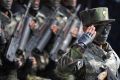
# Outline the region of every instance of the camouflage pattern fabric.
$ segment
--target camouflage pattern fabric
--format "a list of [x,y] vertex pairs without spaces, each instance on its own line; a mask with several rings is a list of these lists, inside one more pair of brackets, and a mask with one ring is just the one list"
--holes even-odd
[[92,80],[96,79],[97,76],[100,72],[100,67],[105,66],[109,67],[110,69],[114,74],[115,76],[117,72],[120,64],[120,60],[116,53],[115,52],[111,47],[109,44],[109,43],[104,44],[102,49],[93,43],[89,45],[88,46],[88,47],[83,55],[85,61],[86,69],[86,78],[85,76],[86,80]]

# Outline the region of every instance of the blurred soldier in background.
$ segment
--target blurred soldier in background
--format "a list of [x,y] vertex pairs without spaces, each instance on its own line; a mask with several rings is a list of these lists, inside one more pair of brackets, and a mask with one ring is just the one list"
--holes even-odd
[[[29,75],[30,80],[31,78],[35,78],[35,77],[37,74],[36,75],[37,71],[39,76],[40,76],[42,75],[43,77],[48,75],[52,75],[50,74],[46,74],[45,71],[41,72],[42,69],[43,71],[45,67],[48,63],[48,54],[45,53],[45,55],[43,51],[39,51],[39,49],[35,49],[39,44],[37,43],[40,43],[42,39],[45,39],[43,38],[47,36],[46,35],[47,31],[45,30],[49,30],[51,31],[51,28],[54,29],[53,31],[52,29],[53,33],[55,29],[53,28],[54,26],[52,27],[50,26],[52,23],[49,23],[51,21],[48,21],[50,17],[51,19],[51,20],[55,18],[54,16],[56,16],[55,11],[55,9],[53,9],[57,6],[54,4],[53,6],[54,0],[53,2],[51,1],[49,2],[51,5],[50,9],[46,9],[49,8],[47,4],[45,7],[44,5],[45,9],[40,9],[39,11],[40,1],[41,0],[34,0],[29,12],[29,16],[33,18],[33,20],[30,24],[30,26],[32,30],[32,34],[31,34],[29,39],[26,45],[25,52],[25,56],[28,57],[25,63],[25,64],[19,71],[20,74],[19,75],[21,79],[21,80],[26,78],[29,73]],[[44,50],[43,46],[46,46],[47,42],[46,40],[45,44],[42,45],[43,50]],[[51,15],[47,14],[49,13],[50,13],[51,11]],[[50,11],[50,12],[46,12],[46,11]],[[49,37],[47,40],[49,41]],[[48,25],[45,24],[48,24],[48,23],[50,24]],[[53,17],[51,16],[52,14],[53,16]],[[50,37],[51,35],[51,34],[50,32]],[[40,77],[38,78],[42,79]],[[58,4],[57,2],[56,4]],[[45,50],[47,50],[46,48]],[[47,72],[49,72],[48,70]],[[44,75],[45,74],[47,75]]]
[[[70,47],[75,41],[78,35],[79,28],[82,29],[82,25],[81,27],[80,22],[81,24],[80,19],[79,21],[77,14],[74,18],[72,23],[70,24],[74,24],[75,21],[76,23],[76,25],[72,25],[74,26],[70,25],[68,26],[72,28],[70,28],[70,33],[67,34],[70,34],[72,36],[68,38],[69,35],[64,39],[66,40],[63,40],[63,43],[61,45],[60,51],[58,51],[58,58],[60,58],[62,54],[63,55],[64,55]],[[68,15],[68,21],[71,16],[72,16],[73,13],[73,16],[76,11],[74,10],[76,10],[77,0],[63,0],[61,1],[62,5],[62,7],[63,5],[68,12],[69,10],[69,12],[71,15]],[[58,76],[63,80],[65,79],[68,80],[71,78],[72,80],[73,75],[65,72],[65,74],[62,74],[59,70],[57,71],[56,69],[55,72],[57,75]],[[67,42],[68,45],[66,45]],[[81,31],[80,34],[81,36]],[[58,64],[57,67],[59,66]],[[64,71],[62,72],[64,73]]]
[[15,63],[10,61],[6,58],[6,53],[9,43],[11,39],[11,35],[12,36],[15,29],[15,28],[17,21],[13,16],[12,11],[11,13],[11,8],[13,1],[14,0],[1,0],[0,3],[0,23],[1,21],[0,30],[0,34],[1,32],[0,39],[0,58],[2,61],[2,73],[1,71],[2,75],[1,80],[17,80],[17,69]]
[[[36,66],[36,59],[32,56],[31,52],[32,54],[32,48],[35,46],[33,46],[34,44],[32,43],[36,43],[33,41],[37,38],[33,37],[36,35],[37,32],[37,35],[40,35],[40,31],[39,30],[41,26],[44,22],[45,17],[43,13],[42,15],[39,11],[40,4],[40,0],[33,0],[32,5],[31,3],[30,9],[27,16],[28,17],[32,18],[32,19],[29,23],[30,27],[29,25],[30,33],[28,33],[28,38],[26,44],[25,42],[25,47],[21,52],[20,50],[20,55],[18,54],[17,62],[19,63],[19,67],[20,67],[18,71],[18,76],[20,80],[25,80],[27,79],[30,80],[32,79],[37,80],[35,79],[39,80],[44,78],[38,77],[36,75],[36,69],[37,71]],[[24,15],[27,8],[27,6],[25,5],[29,4],[29,1],[24,1],[24,6],[22,3],[21,7],[17,7],[21,10],[20,11],[16,11],[15,14],[22,15],[20,16]],[[21,60],[23,59],[24,57],[24,60]],[[22,59],[21,58],[22,55]]]

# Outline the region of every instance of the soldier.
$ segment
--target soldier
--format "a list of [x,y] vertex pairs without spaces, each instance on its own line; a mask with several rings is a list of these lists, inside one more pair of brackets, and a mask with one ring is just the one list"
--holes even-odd
[[[30,30],[31,30],[29,35],[29,39],[28,37],[26,44],[25,42],[25,48],[22,52],[22,56],[21,53],[19,56],[18,54],[17,61],[19,64],[20,69],[18,71],[18,76],[20,80],[26,80],[28,77],[28,80],[31,79],[29,80],[34,79],[32,78],[39,80],[44,78],[37,77],[36,74],[36,60],[32,55],[30,51],[32,51],[31,49],[29,52],[28,48],[32,49],[30,48],[34,45],[30,45],[32,44],[30,43],[33,38],[34,35],[36,35],[36,32],[41,26],[44,21],[45,17],[44,14],[43,14],[39,12],[40,0],[33,0],[32,5],[31,3],[30,9],[28,15],[28,17],[32,18],[31,22],[29,23],[30,25]],[[17,11],[16,14],[24,15],[22,14],[24,14],[26,9],[26,5],[28,2],[29,1],[25,1],[25,6],[20,7],[20,10],[22,11]],[[24,59],[26,60],[22,61],[23,57]],[[39,33],[37,34],[38,36],[39,34]],[[34,43],[33,41],[32,43]]]
[[[61,0],[61,4],[70,11],[70,13],[74,14],[72,13],[74,13],[77,6],[77,0]],[[79,28],[78,27],[73,27],[71,30],[72,35],[73,39],[73,41],[72,41],[73,43],[76,38],[79,30]],[[79,23],[79,27],[80,26],[80,22],[81,23],[78,17],[78,15],[76,15],[75,21],[76,19]],[[81,9],[81,6],[80,7]],[[79,8],[79,10],[80,10],[80,9]],[[70,16],[70,15],[69,14],[69,16]],[[72,44],[72,43],[71,43],[71,44]]]
[[[39,39],[37,38],[43,36],[44,38],[44,33],[46,32],[42,33],[44,32],[38,29],[42,28],[40,29],[44,30],[44,23],[45,24],[49,24],[47,23],[44,22],[45,18],[46,19],[47,22],[47,19],[50,19],[48,18],[47,18],[48,16],[46,14],[47,13],[43,14],[41,10],[39,11],[38,12],[40,4],[40,0],[34,0],[32,4],[32,8],[31,6],[29,13],[29,16],[33,18],[33,20],[30,24],[30,26],[32,30],[32,34],[31,34],[25,49],[25,55],[27,58],[26,63],[25,61],[24,67],[23,65],[19,71],[20,75],[19,73],[20,77],[19,77],[21,80],[26,79],[26,78],[28,74],[28,78],[31,79],[35,78],[38,79],[38,77],[36,77],[36,75],[37,70],[42,70],[40,69],[45,67],[43,66],[48,63],[48,55],[47,55],[43,53],[43,55],[38,55],[42,53],[38,53],[37,50],[33,50],[35,51],[32,50],[37,46]],[[18,62],[20,62],[22,65],[22,61],[21,63],[20,58]],[[37,40],[38,39],[37,43],[35,42],[33,42]],[[45,26],[47,29],[48,25],[47,25]],[[39,74],[42,72],[38,72]],[[46,18],[45,16],[45,15],[47,16]],[[41,79],[40,76],[39,79]],[[49,8],[48,10],[50,11]],[[33,45],[36,44],[35,46]],[[41,58],[42,56],[42,60]]]
[[[64,39],[60,49],[58,53],[58,60],[61,56],[61,54],[64,55],[71,46],[76,39],[78,34],[78,29],[80,28],[82,31],[82,25],[79,24],[81,23],[80,20],[78,18],[77,14],[76,17],[74,19],[72,24],[74,24],[74,22],[77,22],[77,25],[73,25],[70,30],[70,33],[67,33],[71,35],[72,36],[68,38],[69,35],[68,34],[66,38],[65,39],[65,41]],[[68,13],[74,14],[75,12],[76,7],[77,3],[77,0],[62,0],[62,5],[70,12]],[[63,79],[69,80],[71,78],[72,80],[73,74],[67,74],[69,73],[61,74],[61,72],[58,67],[60,66],[58,64],[57,69],[59,70],[55,70],[55,72],[57,75],[58,76],[62,79],[60,80],[65,80]],[[72,15],[68,15],[68,19],[69,21],[69,17],[73,16]],[[81,36],[81,31],[80,34]]]
[[[51,23],[49,26],[48,24],[47,30],[43,36],[40,40],[38,45],[37,46],[37,50],[34,50],[34,53],[32,53],[35,57],[36,58],[36,62],[34,63],[37,63],[37,69],[38,75],[52,78],[56,79],[54,72],[52,71],[50,66],[54,65],[50,63],[48,64],[49,57],[47,56],[46,55],[46,53],[44,56],[44,52],[48,53],[47,54],[48,55],[51,49],[51,45],[55,42],[53,42],[54,40],[54,36],[55,38],[54,34],[56,35],[57,32],[56,27],[58,27],[55,25],[51,26]],[[45,16],[49,17],[46,19],[49,19],[50,17],[51,21],[53,20],[59,24],[61,25],[59,22],[63,21],[64,23],[64,20],[61,20],[66,17],[60,10],[59,12],[60,5],[60,1],[58,0],[54,0],[56,1],[49,0],[49,2],[47,3],[50,3],[45,5],[47,6],[43,6],[40,10],[41,13],[45,14]],[[39,45],[42,41],[42,46],[40,47]],[[57,26],[59,27],[59,28],[62,26]],[[47,61],[47,65],[46,63],[45,61]],[[51,31],[52,28],[52,33]],[[47,47],[46,45],[47,43]],[[51,27],[51,30],[50,28]]]
[[[100,69],[101,67],[105,69],[105,67],[111,68],[110,69],[113,74],[113,76],[117,77],[118,74],[117,74],[120,63],[120,59],[119,58],[115,52],[111,47],[109,43],[107,41],[108,36],[111,29],[110,21],[111,22],[115,21],[113,20],[115,19],[109,19],[108,14],[108,8],[104,7],[100,7],[102,8],[97,8],[86,11],[84,11],[80,13],[82,21],[83,21],[83,24],[87,26],[87,25],[94,24],[96,28],[96,33],[97,31],[96,35],[95,39],[94,39],[92,44],[88,45],[88,47],[84,53],[84,58],[86,58],[85,61],[88,61],[89,64],[86,64],[85,62],[87,68],[93,67],[90,70],[86,68],[86,75],[86,79],[90,79],[91,78],[91,80],[95,79],[97,75],[93,75],[95,74],[99,74],[100,73]],[[91,77],[87,75],[87,73],[88,73],[90,72],[92,73]],[[106,76],[110,75],[109,71],[105,71],[107,75]],[[88,15],[89,17],[87,18],[84,16]],[[95,15],[90,15],[92,13]],[[98,79],[100,78],[102,77],[98,77]],[[92,56],[90,57],[87,56]],[[96,72],[93,71],[98,71]],[[109,79],[108,77],[107,79]]]
[[[47,66],[49,61],[49,57],[48,54],[49,56],[49,51],[51,47],[52,43],[51,45],[51,41],[53,42],[54,35],[57,31],[57,25],[53,23],[55,22],[56,23],[59,21],[60,21],[63,16],[64,15],[60,15],[60,17],[57,9],[59,5],[60,0],[59,2],[59,0],[51,1],[53,0],[48,0],[48,1],[44,7],[43,5],[39,11],[41,13],[45,15],[46,16],[46,20],[45,20],[46,22],[48,18],[48,22],[44,23],[47,24],[49,24],[44,26],[45,28],[46,26],[46,31],[44,33],[46,34],[43,34],[40,40],[37,44],[37,46],[35,46],[36,50],[35,48],[33,53],[32,51],[32,55],[36,58],[34,60],[37,65],[37,74],[40,76],[47,77],[51,77],[51,74],[53,78],[52,72],[48,70],[46,70],[46,66]],[[39,47],[39,46],[41,43],[42,41],[42,47]],[[56,17],[58,14],[58,18]],[[61,19],[59,20],[57,19]]]
[[17,21],[13,16],[12,11],[11,13],[11,8],[13,1],[14,0],[1,0],[0,3],[0,17],[1,27],[0,25],[1,29],[0,27],[1,32],[0,41],[1,39],[0,46],[0,51],[1,49],[0,53],[1,57],[0,55],[1,58],[0,58],[2,61],[2,70],[3,70],[2,72],[3,76],[5,76],[5,77],[1,77],[5,80],[17,80],[17,70],[15,65],[14,62],[9,61],[6,57],[6,54],[7,48],[9,44],[10,40],[15,28]]
[[[96,30],[96,37],[91,39],[90,36],[92,35],[87,35],[86,37],[84,33],[78,40],[78,42],[77,46],[72,49],[71,50],[71,58],[73,58],[73,63],[74,61],[74,59],[81,59],[78,64],[78,61],[74,64],[72,63],[70,63],[69,67],[71,66],[73,69],[73,71],[76,70],[78,71],[74,73],[77,78],[75,79],[77,80],[81,79],[82,80],[97,80],[95,79],[102,80],[106,80],[104,79],[111,80],[109,79],[117,80],[118,78],[118,74],[117,74],[120,63],[120,59],[119,58],[115,52],[111,47],[109,43],[106,41],[108,37],[111,27],[110,22],[114,21],[114,19],[109,19],[108,14],[108,8],[104,7],[100,7],[102,8],[96,8],[88,10],[86,10],[80,13],[81,18],[84,26],[88,26],[93,24],[95,26]],[[93,30],[94,29],[89,30],[93,33],[92,36],[95,34]],[[94,39],[92,43],[88,43],[91,42],[92,40],[92,39]],[[84,27],[85,30],[88,27]],[[76,51],[75,49],[77,47]],[[77,63],[76,67],[75,65]],[[93,14],[95,15],[90,15]],[[85,37],[82,37],[83,36]]]
[[[79,49],[77,45],[77,48],[76,46],[72,47],[65,52],[67,53],[65,53],[59,58],[57,66],[55,70],[56,74],[60,77],[62,77],[62,79],[60,80],[76,80],[76,76],[75,76],[78,71],[79,73],[79,68],[80,70],[82,66],[83,68],[83,62],[81,53],[82,55],[84,48],[81,48],[84,46],[80,44],[79,46],[81,47]],[[92,25],[93,26],[90,26],[83,31],[86,31],[82,34],[81,38],[85,40],[84,42],[87,44],[91,43],[96,34],[95,29],[96,28]],[[81,73],[83,74],[82,77],[84,76],[84,72],[82,72],[77,74],[80,75]],[[79,80],[79,79],[84,80],[83,78],[79,78],[77,79]]]

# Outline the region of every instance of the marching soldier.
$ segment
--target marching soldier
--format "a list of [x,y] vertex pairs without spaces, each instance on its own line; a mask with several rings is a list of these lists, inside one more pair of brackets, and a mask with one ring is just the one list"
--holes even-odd
[[17,71],[15,63],[10,61],[6,58],[6,52],[9,45],[10,39],[11,41],[11,36],[12,36],[15,29],[16,24],[18,20],[14,18],[12,12],[11,13],[11,8],[13,1],[14,0],[1,0],[0,3],[0,23],[1,21],[0,30],[0,34],[1,32],[0,39],[0,59],[2,62],[2,72],[0,72],[4,75],[1,75],[6,77],[2,77],[2,80],[4,79],[5,80],[17,80]]
[[[37,71],[40,75],[42,73],[36,70],[41,70],[41,68],[45,68],[44,67],[48,62],[48,55],[47,55],[43,53],[43,55],[38,55],[36,54],[40,54],[42,53],[38,53],[37,50],[34,50],[33,52],[33,50],[37,45],[39,41],[42,37],[43,35],[43,37],[47,35],[44,35],[45,32],[44,31],[45,26],[47,30],[47,28],[50,29],[47,27],[51,25],[44,25],[48,23],[46,22],[45,24],[44,20],[47,19],[45,20],[48,21],[46,20],[50,18],[46,18],[51,16],[49,15],[50,16],[45,15],[48,17],[44,17],[46,16],[42,13],[42,10],[38,11],[39,9],[40,0],[34,0],[32,5],[31,7],[28,15],[33,18],[33,20],[30,24],[30,28],[32,29],[32,33],[34,34],[31,34],[29,39],[25,47],[25,55],[27,58],[26,62],[25,63],[20,69],[18,73],[20,73],[19,76],[20,79],[23,80],[21,79],[26,79],[27,76],[27,74],[29,79],[34,78],[35,78],[36,74]],[[23,64],[19,58],[17,59],[20,61],[17,61],[21,64]],[[52,13],[53,17],[55,14]],[[42,78],[38,77],[40,78],[38,79],[44,79]],[[36,80],[38,78],[37,76]],[[42,46],[44,46],[43,44]],[[54,33],[54,30],[53,31]]]
[[[82,27],[83,26],[79,24],[81,23],[80,20],[78,18],[77,13],[73,20],[73,22],[70,22],[74,25],[69,25],[69,28],[71,26],[70,30],[67,34],[66,38],[64,39],[60,49],[58,52],[58,59],[62,56],[60,55],[64,55],[70,47],[71,45],[72,43],[73,45],[73,41],[74,43],[76,39],[78,34],[78,29],[80,29],[80,33],[79,33],[81,36],[82,32],[81,34]],[[73,14],[76,13],[75,9],[76,11],[77,0],[62,0],[62,4],[69,12],[69,13]],[[57,70],[56,68],[55,72],[57,75],[57,76],[61,78],[61,80],[67,79],[67,80],[71,79],[69,80],[72,80],[73,76],[72,74],[65,73],[65,74],[61,74],[61,72],[58,67],[60,66],[58,64],[57,66]],[[69,17],[73,16],[72,15],[68,15],[68,19],[69,21]],[[64,73],[64,71],[62,72]]]
[[[32,48],[34,48],[35,47],[33,43],[34,43],[38,44],[37,43],[33,41],[37,39],[36,38],[40,36],[40,30],[39,30],[41,26],[44,22],[45,17],[44,14],[40,13],[39,10],[40,4],[40,0],[33,0],[32,5],[31,3],[30,9],[27,16],[33,19],[29,22],[29,25],[31,25],[26,27],[29,27],[30,31],[31,32],[28,32],[27,40],[24,41],[26,41],[25,44],[24,48],[20,54],[20,56],[18,53],[17,60],[17,61],[19,65],[18,76],[20,80],[26,80],[26,79],[30,80],[34,78],[35,80],[39,80],[43,79],[43,78],[36,76],[36,59],[32,56],[31,52],[32,54]],[[25,6],[20,7],[20,11],[16,11],[15,15],[16,14],[22,15],[25,14],[26,9],[26,5],[28,2],[29,1],[25,1]],[[38,36],[37,37],[33,37],[36,36],[36,32]],[[24,61],[23,59],[24,57]]]
[[37,74],[40,76],[46,77],[50,78],[54,76],[52,75],[53,73],[49,68],[47,71],[46,66],[48,65],[49,61],[49,53],[50,49],[49,49],[51,46],[52,45],[51,42],[51,40],[53,44],[54,39],[53,39],[55,34],[56,34],[57,27],[57,23],[58,25],[60,20],[61,22],[61,20],[64,16],[63,14],[59,13],[59,10],[57,8],[59,7],[60,1],[58,0],[54,0],[56,1],[49,0],[45,6],[42,6],[40,10],[38,11],[41,13],[45,15],[46,16],[45,23],[46,24],[48,25],[43,25],[46,29],[44,33],[40,39],[37,44],[34,48],[32,54],[35,58],[35,60],[34,60],[37,66]]
[[[41,8],[43,9],[40,9],[40,12],[44,14],[48,17],[48,20],[50,17],[50,20],[54,20],[54,21],[59,23],[56,23],[60,25],[57,27],[56,24],[52,26],[50,23],[47,28],[48,28],[46,32],[45,31],[45,35],[44,33],[42,38],[41,36],[41,38],[38,45],[37,44],[36,50],[35,48],[33,53],[32,51],[32,55],[35,57],[33,61],[35,61],[35,62],[37,65],[37,69],[38,75],[53,78],[51,79],[55,79],[57,78],[57,79],[59,78],[55,77],[57,75],[55,74],[54,73],[52,69],[51,71],[51,66],[54,64],[51,64],[51,62],[48,63],[49,58],[48,55],[51,49],[49,49],[54,42],[53,43],[54,39],[55,36],[53,34],[54,32],[56,36],[56,32],[57,34],[56,28],[62,28],[61,25],[62,24],[64,24],[64,19],[65,21],[67,16],[68,17],[70,12],[67,12],[66,8],[64,10],[64,8],[62,9],[60,5],[60,1],[58,0],[55,1],[49,0],[49,4]],[[45,63],[45,66],[44,64],[44,60],[45,62],[46,60],[47,61],[47,65],[46,62]],[[43,53],[46,52],[47,52],[47,55]],[[64,13],[67,13],[67,15],[65,14]],[[63,23],[60,22],[63,21]],[[66,11],[66,12],[63,12],[65,11]],[[50,14],[51,12],[51,16]],[[52,28],[52,32],[51,30]],[[47,43],[47,47],[46,45]],[[53,37],[50,37],[51,36]]]

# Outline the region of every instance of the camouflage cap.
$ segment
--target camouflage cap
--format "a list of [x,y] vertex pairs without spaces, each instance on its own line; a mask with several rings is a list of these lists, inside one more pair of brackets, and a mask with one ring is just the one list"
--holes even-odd
[[111,22],[115,21],[115,19],[109,19],[108,8],[106,7],[98,7],[100,8],[96,8],[85,10],[81,12],[80,13],[80,17],[82,21],[84,26],[88,26],[92,24],[97,25],[107,24]]

